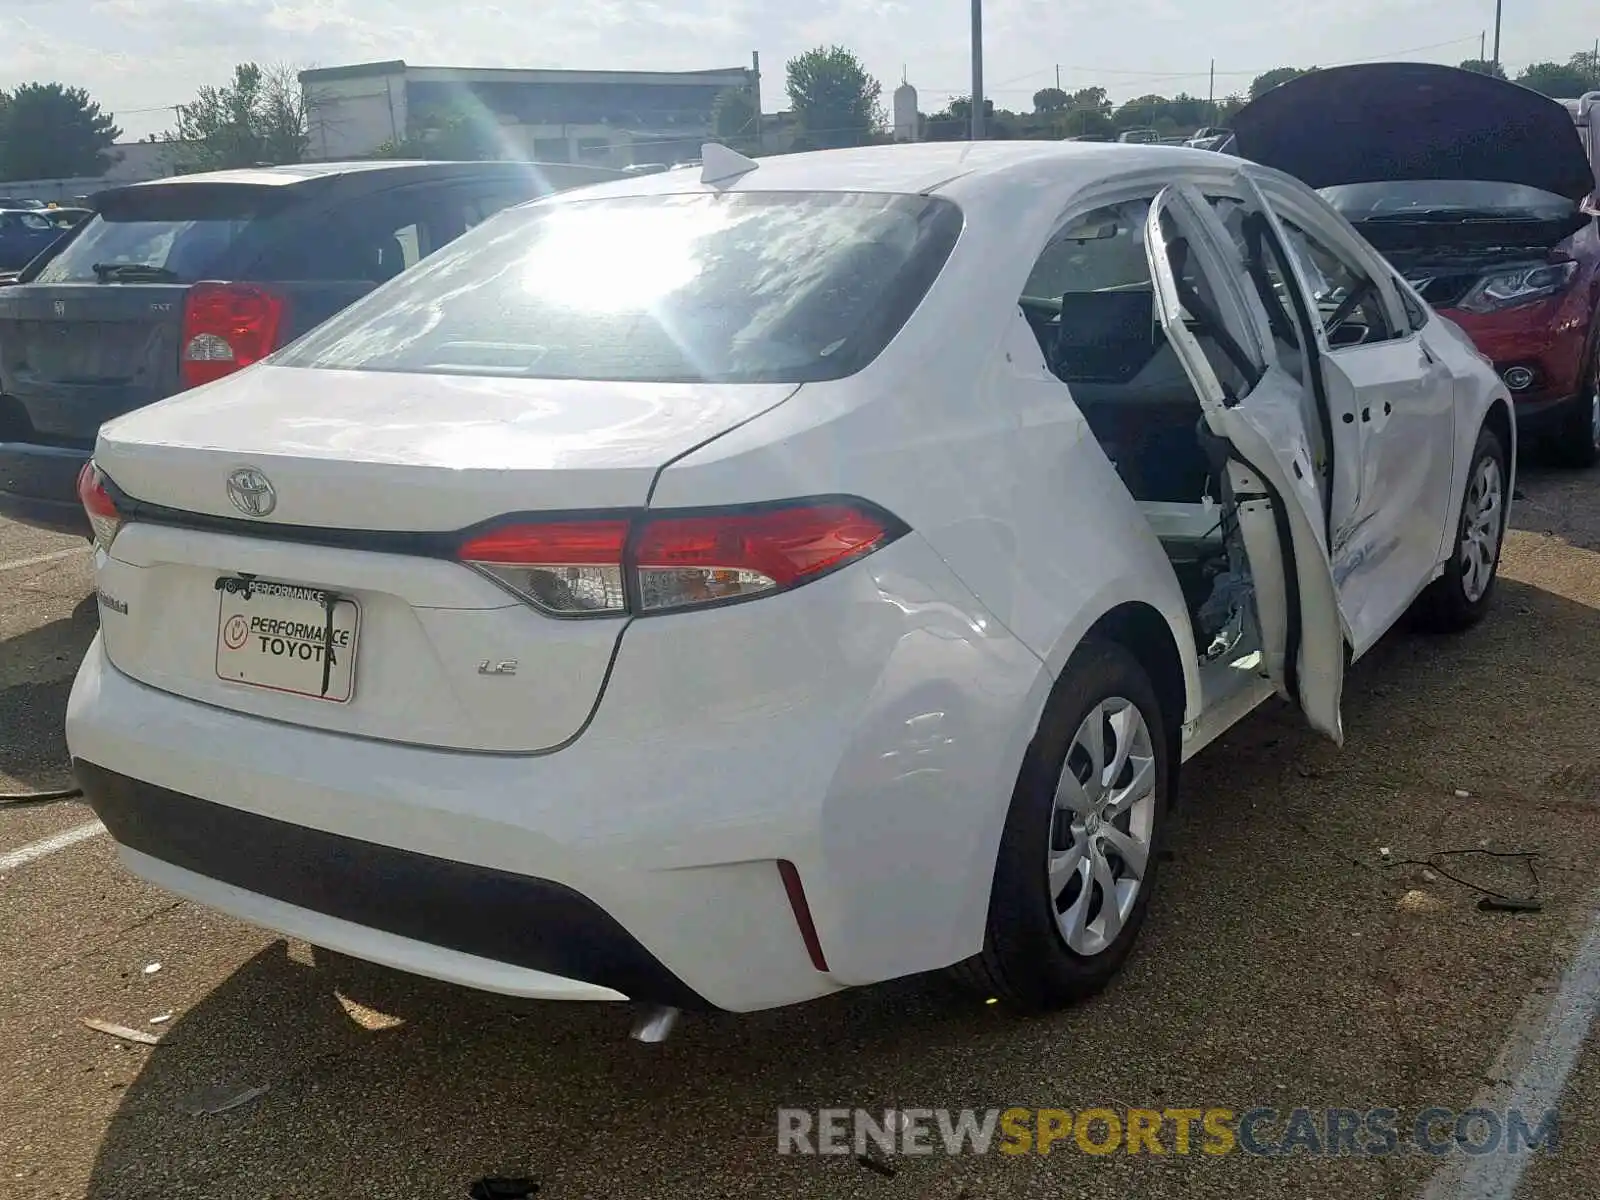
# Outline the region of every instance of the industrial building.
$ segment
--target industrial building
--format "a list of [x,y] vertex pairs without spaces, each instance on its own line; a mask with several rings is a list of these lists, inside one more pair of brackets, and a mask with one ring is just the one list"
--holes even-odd
[[550,70],[412,66],[399,60],[308,70],[300,74],[310,133],[309,155],[325,160],[366,156],[386,143],[416,138],[441,118],[454,113],[496,124],[504,146],[503,157],[558,162],[582,162],[620,167],[638,163],[669,163],[698,156],[701,144],[713,134],[713,110],[723,92],[743,92],[753,115],[761,112],[759,55],[752,55],[752,66],[688,72]]

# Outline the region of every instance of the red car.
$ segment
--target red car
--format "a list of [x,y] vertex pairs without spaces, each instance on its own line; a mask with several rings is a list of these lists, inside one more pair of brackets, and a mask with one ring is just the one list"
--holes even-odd
[[1600,462],[1600,228],[1596,167],[1569,107],[1518,85],[1459,69],[1427,64],[1385,63],[1320,70],[1272,89],[1238,113],[1227,151],[1296,176],[1321,192],[1439,313],[1460,325],[1497,368],[1515,399],[1520,441],[1542,444],[1556,461],[1584,468]]

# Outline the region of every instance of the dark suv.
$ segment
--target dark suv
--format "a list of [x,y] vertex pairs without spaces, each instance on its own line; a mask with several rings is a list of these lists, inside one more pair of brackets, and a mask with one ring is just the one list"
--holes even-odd
[[365,162],[235,170],[164,179],[101,192],[90,201],[96,214],[27,266],[15,285],[0,288],[0,515],[25,524],[88,536],[91,530],[76,497],[76,481],[104,421],[259,361],[498,210],[558,190],[621,176],[609,169],[568,164]]

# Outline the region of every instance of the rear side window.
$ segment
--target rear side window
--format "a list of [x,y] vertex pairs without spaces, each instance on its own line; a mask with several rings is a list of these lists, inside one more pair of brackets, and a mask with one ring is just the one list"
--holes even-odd
[[211,276],[219,262],[253,223],[282,207],[282,200],[260,194],[266,189],[238,187],[224,189],[191,184],[152,188],[149,195],[133,195],[107,204],[32,280],[44,284],[126,279],[192,282]]
[[0,214],[0,228],[33,233],[50,232],[55,228],[51,221],[31,211]]
[[962,228],[960,209],[938,197],[835,193],[693,194],[591,199],[507,211],[431,257],[419,269],[344,311],[273,359],[281,365],[333,369],[518,376],[531,378],[671,382],[798,382],[842,378],[870,363],[904,325],[940,272]]

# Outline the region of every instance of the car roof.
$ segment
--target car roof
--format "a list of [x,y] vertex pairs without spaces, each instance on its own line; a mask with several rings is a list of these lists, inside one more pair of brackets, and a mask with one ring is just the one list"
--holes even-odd
[[1176,146],[1106,142],[1004,141],[913,143],[797,153],[761,158],[754,170],[715,185],[702,184],[698,167],[682,167],[652,174],[635,174],[624,179],[546,198],[538,203],[552,204],[606,197],[680,194],[686,192],[859,192],[893,194],[944,194],[965,202],[1018,185],[1046,185],[1071,191],[1109,177],[1168,166],[1177,169],[1201,166],[1215,171],[1217,157],[1209,152]]
[[622,176],[619,170],[575,164],[548,164],[500,161],[363,160],[342,162],[323,162],[210,171],[147,180],[99,192],[90,201],[96,208],[107,198],[161,188],[231,186],[272,189],[325,191],[347,185],[356,192],[386,188],[408,183],[441,182],[459,179],[503,179],[516,182],[541,173],[608,181]]

